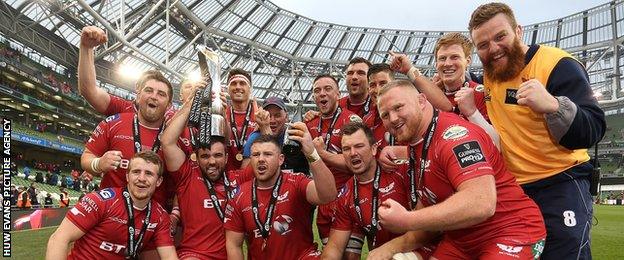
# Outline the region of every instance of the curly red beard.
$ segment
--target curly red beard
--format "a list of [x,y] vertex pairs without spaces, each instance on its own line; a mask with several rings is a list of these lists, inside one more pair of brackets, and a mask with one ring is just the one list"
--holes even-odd
[[485,76],[494,82],[504,82],[512,79],[516,77],[522,70],[525,66],[525,53],[523,52],[521,44],[519,39],[516,35],[511,49],[504,47],[502,48],[506,55],[507,61],[505,65],[501,66],[497,66],[493,65],[492,60],[494,56],[499,53],[489,54],[485,60],[482,60],[484,71]]

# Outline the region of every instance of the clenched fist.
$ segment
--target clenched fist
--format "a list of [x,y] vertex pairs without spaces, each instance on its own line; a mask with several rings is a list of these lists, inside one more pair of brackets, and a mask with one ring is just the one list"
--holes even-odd
[[469,84],[466,82],[463,87],[458,90],[455,95],[455,99],[462,115],[466,117],[470,116],[477,110],[474,99],[474,89],[467,86]]
[[97,27],[93,26],[87,26],[82,29],[80,43],[81,48],[89,48],[91,49],[96,47],[108,41],[105,31]]
[[408,211],[399,203],[392,199],[386,199],[380,206],[378,210],[379,220],[381,227],[393,233],[402,233],[407,231],[405,221]]
[[535,79],[531,79],[527,81],[522,83],[519,88],[516,94],[517,102],[520,105],[527,106],[534,112],[540,114],[544,114],[556,112],[559,108],[559,104],[557,99],[549,93],[542,83]]
[[100,156],[100,160],[98,163],[98,168],[103,172],[113,171],[118,169],[121,163],[122,155],[123,154],[119,151],[115,150],[111,150],[104,153],[101,158]]
[[406,54],[395,53],[391,51],[390,51],[389,55],[393,58],[392,59],[390,63],[390,67],[393,71],[398,72],[403,74],[407,74],[412,66],[412,65],[409,59]]

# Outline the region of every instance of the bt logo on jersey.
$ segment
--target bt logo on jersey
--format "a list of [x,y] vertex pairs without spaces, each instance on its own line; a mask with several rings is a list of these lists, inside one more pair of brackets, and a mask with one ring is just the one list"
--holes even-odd
[[[203,207],[206,208],[214,208],[214,205],[211,199],[204,199],[203,203]],[[226,202],[226,200],[224,199],[219,199],[219,203],[222,205],[224,205]]]
[[106,241],[102,241],[101,245],[99,247],[100,249],[111,252],[120,253],[125,247],[126,246],[112,243]]

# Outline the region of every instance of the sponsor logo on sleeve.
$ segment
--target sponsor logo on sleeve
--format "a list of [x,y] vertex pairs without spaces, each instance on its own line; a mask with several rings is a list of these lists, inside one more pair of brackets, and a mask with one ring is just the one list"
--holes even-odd
[[478,142],[476,141],[470,141],[465,143],[458,145],[453,148],[453,152],[457,160],[461,167],[461,168],[465,168],[480,162],[486,162],[485,158]]
[[463,137],[467,135],[468,133],[468,129],[462,126],[458,125],[453,125],[449,127],[443,132],[442,138],[445,140],[455,140]]
[[117,120],[121,117],[120,116],[119,114],[115,114],[115,115],[110,116],[105,119],[106,122],[112,122]]
[[95,210],[95,211],[99,211],[99,207],[96,201],[95,201],[88,196],[85,196],[79,203],[80,207],[88,214]]
[[108,189],[104,189],[98,192],[98,194],[102,199],[103,200],[107,200],[113,198],[115,195],[115,191],[110,188],[106,188]]
[[99,124],[98,127],[97,125],[93,133],[94,136],[97,137],[102,134],[103,134],[104,131],[103,130]]
[[348,189],[347,185],[343,185],[338,192],[338,193],[337,197],[341,197],[347,193]]

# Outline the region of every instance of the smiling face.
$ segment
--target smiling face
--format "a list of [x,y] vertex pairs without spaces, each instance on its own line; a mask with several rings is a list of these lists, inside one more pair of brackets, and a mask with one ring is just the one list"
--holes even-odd
[[134,200],[140,201],[141,200],[145,200],[151,198],[155,190],[162,182],[162,178],[159,174],[159,165],[145,160],[142,158],[133,158],[129,164],[129,169],[126,175],[128,186],[128,190]]
[[242,75],[234,75],[230,80],[228,84],[228,92],[233,102],[245,102],[249,100],[250,94],[250,89],[251,87],[248,80]]
[[269,186],[274,184],[280,171],[280,168],[284,160],[284,156],[277,145],[271,142],[255,142],[251,148],[251,152],[250,163],[253,169],[255,177],[260,186]]
[[366,63],[359,62],[361,63],[357,63],[351,64],[347,67],[346,76],[346,83],[348,92],[350,96],[363,97],[367,95],[368,91],[368,81],[367,74],[369,67]]
[[470,57],[465,54],[464,50],[460,44],[449,45],[441,46],[437,52],[436,57],[436,69],[438,74],[442,80],[447,90],[452,91],[458,90],[464,84],[466,70],[470,62]]
[[335,111],[337,107],[340,94],[337,86],[334,80],[327,77],[323,77],[314,82],[313,89],[313,97],[317,107],[323,116],[331,116]]
[[213,142],[210,149],[205,148],[201,148],[197,149],[197,161],[203,176],[205,176],[211,181],[216,181],[220,179],[225,171],[227,160],[225,145],[221,142]]
[[511,79],[518,75],[524,67],[524,57],[528,47],[520,41],[522,34],[522,30],[520,26],[513,27],[505,14],[499,13],[486,22],[477,27],[472,30],[471,34],[477,50],[478,55],[483,64],[485,76],[497,82],[503,82]]
[[407,143],[414,143],[421,139],[420,133],[426,122],[423,122],[423,111],[427,102],[425,97],[414,89],[406,87],[393,87],[378,97],[378,103],[379,111],[384,127],[396,138],[398,142]]
[[163,82],[152,79],[149,79],[139,91],[137,95],[137,102],[139,110],[139,116],[148,123],[155,123],[163,119],[164,115],[170,104],[171,98],[171,92],[167,84]]

